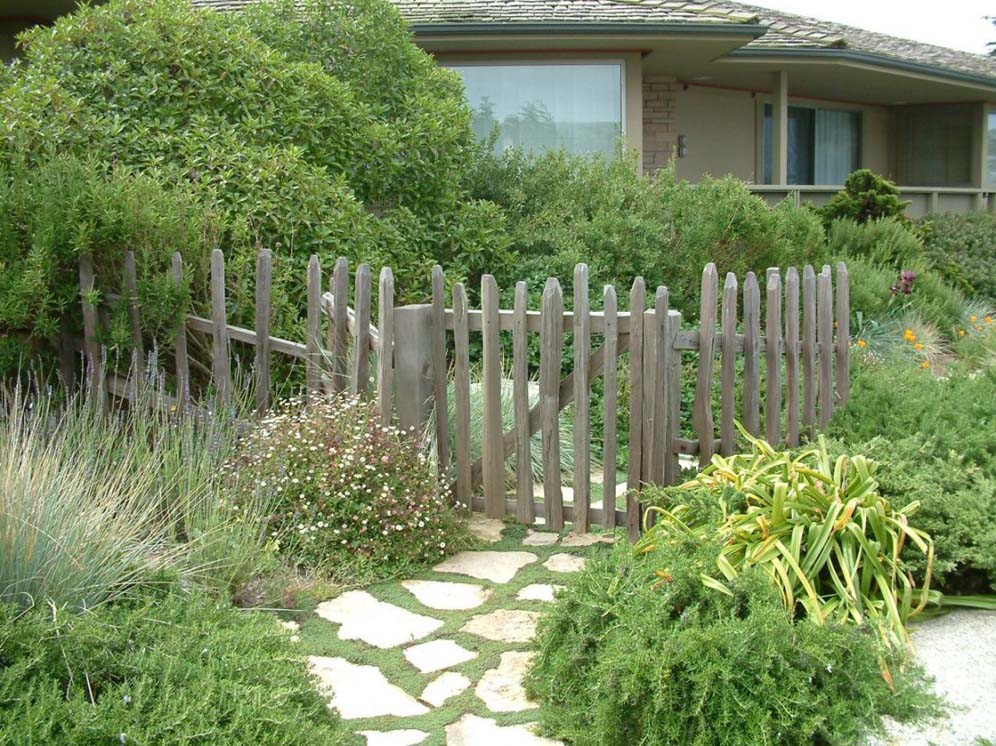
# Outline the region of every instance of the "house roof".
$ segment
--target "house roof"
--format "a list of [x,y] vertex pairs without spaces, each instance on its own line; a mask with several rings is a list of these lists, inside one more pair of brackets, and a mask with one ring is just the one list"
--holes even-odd
[[[996,85],[996,58],[913,41],[840,24],[725,0],[392,0],[418,34],[430,34],[444,28],[450,33],[458,33],[462,27],[468,31],[524,29],[530,27],[537,32],[548,26],[590,25],[606,32],[614,25],[626,26],[628,32],[642,25],[653,26],[657,32],[665,31],[660,27],[673,26],[677,32],[684,27],[696,27],[697,31],[735,32],[740,28],[753,39],[730,55],[735,56],[780,55],[822,56],[890,63],[910,67],[924,66],[967,76],[989,78]],[[195,4],[226,10],[237,9],[254,0],[194,0]]]

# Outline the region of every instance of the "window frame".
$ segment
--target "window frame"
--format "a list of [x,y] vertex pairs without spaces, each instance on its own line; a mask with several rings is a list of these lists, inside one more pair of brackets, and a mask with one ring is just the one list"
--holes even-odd
[[617,56],[601,57],[538,57],[534,56],[522,57],[517,56],[508,58],[492,56],[481,58],[467,58],[458,56],[438,60],[438,64],[459,74],[454,68],[461,67],[481,67],[542,66],[546,67],[561,66],[587,66],[596,65],[617,66],[619,73],[619,94],[620,130],[618,136],[623,138],[629,147],[628,139],[627,98],[627,60]]

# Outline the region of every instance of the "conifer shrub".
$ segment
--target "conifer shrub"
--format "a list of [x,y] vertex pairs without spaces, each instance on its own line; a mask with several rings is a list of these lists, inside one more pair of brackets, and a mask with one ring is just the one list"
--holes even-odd
[[828,204],[818,210],[827,224],[837,219],[846,219],[861,223],[887,218],[905,219],[905,211],[910,203],[902,201],[897,186],[892,182],[868,169],[859,169],[850,174],[842,191],[836,194]]

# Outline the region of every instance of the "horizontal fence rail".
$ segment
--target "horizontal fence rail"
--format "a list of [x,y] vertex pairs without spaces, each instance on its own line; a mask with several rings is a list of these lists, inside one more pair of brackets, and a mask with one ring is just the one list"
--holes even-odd
[[[254,330],[228,323],[224,254],[211,254],[209,317],[188,313],[174,340],[175,406],[184,411],[192,406],[189,332],[210,338],[210,376],[215,398],[223,403],[232,396],[232,341],[253,346],[254,402],[261,413],[271,405],[271,356],[281,355],[304,363],[307,394],[343,392],[375,398],[382,422],[424,434],[432,444],[440,474],[450,481],[455,501],[496,518],[512,515],[527,524],[540,521],[555,531],[572,522],[574,531],[624,526],[632,537],[640,531],[640,490],[647,485],[675,483],[681,470],[679,456],[697,456],[700,465],[737,450],[737,421],[750,433],[793,448],[829,423],[835,407],[846,404],[849,392],[850,310],[847,266],[766,271],[763,281],[753,274],[720,278],[713,263],[703,269],[697,325],[683,325],[682,313],[670,308],[668,287],[648,291],[641,277],[628,289],[628,310],[620,310],[617,288],[606,284],[592,302],[587,265],[576,266],[570,299],[554,277],[545,282],[539,309],[529,309],[527,283],[515,284],[513,309],[500,309],[500,289],[492,275],[482,277],[479,308],[469,308],[467,287],[458,282],[449,291],[442,268],[432,269],[430,304],[394,306],[395,278],[389,267],[379,272],[374,310],[372,269],[364,263],[351,272],[347,259],[338,258],[327,278],[317,255],[307,263],[304,342],[271,336],[272,253],[263,250],[256,261]],[[89,258],[79,266],[88,389],[99,396],[133,397],[137,386],[107,373],[99,340],[101,313],[93,298],[99,282]],[[134,255],[127,255],[120,293],[104,292],[106,300],[126,300],[131,327],[132,368],[140,373],[144,359]],[[562,466],[562,416],[570,409],[572,468]],[[621,448],[620,427],[627,437],[629,454],[623,496],[615,464]],[[602,446],[601,500],[593,499],[593,443]],[[171,277],[183,282],[183,260],[177,252],[172,259]],[[480,349],[480,380],[474,380],[470,349]],[[601,432],[592,432],[592,401],[600,406]],[[695,386],[692,402],[682,402],[683,377]],[[473,421],[481,422],[480,449],[473,453]],[[593,398],[593,384],[601,378],[601,399]],[[530,350],[539,351],[538,370],[530,361]],[[542,479],[535,479],[533,463],[541,463]],[[566,340],[570,340],[571,359],[565,359]]]

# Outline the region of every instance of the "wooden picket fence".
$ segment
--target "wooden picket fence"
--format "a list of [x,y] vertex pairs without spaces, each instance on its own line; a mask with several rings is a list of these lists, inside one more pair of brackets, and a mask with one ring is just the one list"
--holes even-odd
[[[640,488],[648,484],[672,484],[679,475],[678,454],[691,454],[708,464],[714,453],[731,454],[737,447],[735,421],[772,443],[793,446],[828,423],[835,407],[846,403],[849,389],[849,278],[845,264],[837,265],[835,290],[830,267],[795,269],[766,271],[762,322],[762,289],[754,273],[748,273],[741,288],[737,277],[728,273],[720,293],[717,269],[712,263],[703,270],[698,328],[682,328],[682,314],[670,308],[668,288],[659,286],[650,300],[642,277],[629,289],[629,311],[619,311],[616,288],[604,286],[600,311],[591,311],[587,265],[577,265],[573,279],[573,310],[566,310],[558,279],[546,280],[540,310],[529,310],[526,282],[516,283],[512,310],[501,309],[495,277],[482,277],[479,309],[470,309],[464,284],[454,284],[449,306],[443,269],[432,269],[432,303],[395,307],[393,271],[380,270],[376,327],[371,314],[372,276],[369,265],[359,265],[351,281],[348,261],[341,258],[335,263],[326,293],[320,259],[312,255],[307,270],[307,332],[303,344],[270,335],[271,252],[263,250],[256,259],[255,330],[228,324],[223,252],[211,256],[211,318],[188,314],[174,341],[176,407],[192,407],[187,335],[190,330],[210,335],[214,395],[224,402],[232,394],[231,341],[253,345],[256,404],[261,412],[270,407],[270,358],[275,353],[304,361],[308,393],[346,391],[375,396],[383,423],[421,431],[434,412],[432,438],[441,475],[451,476],[454,499],[492,517],[511,515],[529,525],[541,517],[548,528],[558,530],[571,521],[576,532],[624,526],[632,537],[640,532]],[[104,374],[98,337],[98,308],[90,302],[96,282],[91,264],[84,258],[80,270],[88,383],[94,395],[131,396],[134,387]],[[602,508],[591,507],[591,387],[597,377],[604,377]],[[618,358],[628,356],[628,403],[629,457],[624,504],[616,505],[619,398]],[[479,459],[471,454],[471,334],[481,334],[483,442]],[[134,365],[141,367],[143,351],[134,256],[127,255],[122,286],[131,314]],[[559,413],[573,405],[573,500],[565,503],[560,453]],[[514,425],[505,431],[502,419],[502,334],[511,334]],[[696,356],[692,433],[681,432],[682,355]],[[540,335],[539,399],[530,407],[529,335]],[[542,441],[542,499],[536,499],[531,468],[532,437],[539,431]],[[456,427],[452,455],[448,400],[452,375]],[[573,337],[571,371],[564,375],[564,335]],[[514,455],[515,490],[506,490],[505,464]],[[178,253],[173,256],[173,277],[183,281],[183,261]],[[718,386],[719,416],[712,409]],[[762,357],[765,363],[762,412]]]

